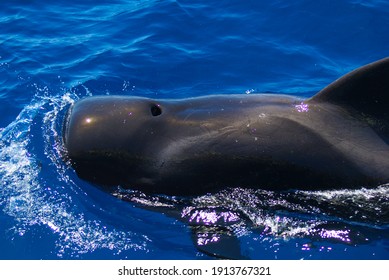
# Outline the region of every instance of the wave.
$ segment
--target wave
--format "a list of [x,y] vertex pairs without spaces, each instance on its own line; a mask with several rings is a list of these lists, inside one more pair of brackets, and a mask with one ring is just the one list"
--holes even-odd
[[68,92],[59,96],[37,95],[31,103],[22,110],[17,119],[0,131],[0,178],[2,183],[0,191],[0,209],[7,215],[14,219],[14,226],[9,230],[14,235],[22,236],[36,225],[46,227],[55,235],[56,257],[72,257],[106,248],[116,254],[126,250],[136,250],[147,251],[147,245],[144,239],[129,231],[122,231],[104,226],[101,220],[87,218],[85,212],[78,210],[74,206],[75,196],[80,196],[84,199],[88,199],[86,194],[74,181],[69,173],[68,166],[62,160],[61,129],[64,110],[78,98],[73,94]]

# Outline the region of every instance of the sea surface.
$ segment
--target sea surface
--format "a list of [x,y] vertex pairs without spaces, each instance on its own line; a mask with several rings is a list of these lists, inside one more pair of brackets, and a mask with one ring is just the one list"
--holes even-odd
[[[62,125],[66,109],[76,101],[87,96],[115,94],[156,98],[182,98],[216,94],[284,93],[305,97],[311,96],[336,79],[351,70],[389,55],[389,2],[381,0],[298,0],[294,1],[280,0],[269,1],[255,0],[174,0],[52,1],[0,1],[0,259],[213,259],[212,254],[227,258],[274,259],[389,259],[389,184],[370,189],[359,186],[352,190],[276,192],[235,188],[197,197],[147,196],[139,192],[122,190],[119,186],[114,194],[109,194],[78,178],[68,163],[63,161]],[[202,237],[205,241],[221,240],[226,248],[212,247],[202,251],[196,246]]]

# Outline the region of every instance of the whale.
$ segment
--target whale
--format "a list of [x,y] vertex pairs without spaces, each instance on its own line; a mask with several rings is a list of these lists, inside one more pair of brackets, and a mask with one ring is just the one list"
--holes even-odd
[[219,94],[181,99],[158,99],[130,96],[111,95],[86,97],[75,102],[67,111],[63,125],[63,143],[66,159],[79,177],[106,190],[111,190],[116,187],[138,190],[146,193],[179,196],[192,196],[215,192],[231,187],[278,190],[314,190],[373,187],[389,182],[389,57],[363,66],[341,77],[309,98],[280,94]]

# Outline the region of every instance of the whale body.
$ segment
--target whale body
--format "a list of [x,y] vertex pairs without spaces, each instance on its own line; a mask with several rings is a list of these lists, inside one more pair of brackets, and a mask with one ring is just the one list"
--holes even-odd
[[372,187],[389,182],[389,58],[385,58],[348,73],[308,99],[278,94],[260,94],[214,95],[176,100],[170,99],[156,100],[147,98],[126,96],[94,96],[81,99],[69,108],[63,129],[63,140],[67,158],[80,178],[108,189],[117,186],[140,190],[146,193],[174,195],[196,195],[214,192],[229,187],[258,188],[277,190],[297,189],[310,190],[342,188]]

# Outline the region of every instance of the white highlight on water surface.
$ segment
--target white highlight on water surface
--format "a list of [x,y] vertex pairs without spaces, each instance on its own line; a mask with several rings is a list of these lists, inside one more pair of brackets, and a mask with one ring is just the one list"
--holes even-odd
[[[109,229],[98,220],[86,219],[84,213],[74,210],[73,196],[84,195],[73,191],[78,188],[66,173],[68,166],[62,162],[62,150],[61,136],[59,132],[62,121],[57,119],[61,111],[74,102],[75,96],[69,93],[60,96],[50,97],[45,94],[37,97],[27,106],[20,113],[16,120],[0,131],[0,178],[1,182],[0,195],[0,210],[15,220],[15,226],[9,231],[17,235],[23,235],[30,230],[32,226],[47,226],[56,237],[55,242],[58,257],[77,256],[99,249],[106,248],[112,250],[114,255],[126,250],[142,250],[147,251],[146,238],[134,236],[132,232],[123,232],[113,229]],[[40,156],[46,157],[53,166],[53,170],[58,178],[50,178],[50,186],[45,181],[39,161]],[[37,130],[36,126],[34,131],[42,131],[42,143],[33,143],[31,132],[36,125],[42,125]],[[43,154],[38,155],[30,151],[30,147],[38,144],[44,146]],[[45,88],[36,92],[46,92]],[[63,191],[64,187],[68,191]]]

